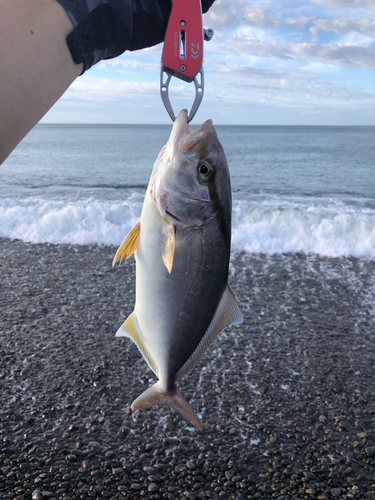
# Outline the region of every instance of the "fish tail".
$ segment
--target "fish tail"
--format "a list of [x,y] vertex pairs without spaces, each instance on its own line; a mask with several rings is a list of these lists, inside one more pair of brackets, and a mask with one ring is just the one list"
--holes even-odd
[[132,410],[138,410],[150,407],[155,404],[165,404],[171,406],[181,414],[184,419],[189,421],[197,428],[201,431],[203,430],[200,420],[191,407],[186,399],[182,395],[175,384],[170,391],[163,391],[159,381],[140,395],[131,405]]

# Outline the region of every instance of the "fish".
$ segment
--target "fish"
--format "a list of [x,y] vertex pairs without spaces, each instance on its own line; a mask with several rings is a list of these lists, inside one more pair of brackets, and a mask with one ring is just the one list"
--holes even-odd
[[210,344],[224,328],[243,322],[242,314],[228,283],[231,240],[231,214],[232,206],[229,168],[224,151],[211,120],[206,121],[192,133],[187,122],[187,110],[182,110],[175,120],[168,142],[160,152],[152,171],[139,221],[125,238],[114,256],[113,263],[127,259],[134,254],[136,263],[136,293],[134,310],[117,332],[116,337],[128,337],[134,341],[158,381],[139,396],[131,405],[132,410],[140,410],[156,404],[167,404],[179,412],[185,420],[189,421],[199,430],[203,429],[200,419],[176,386],[176,381],[187,375],[198,362]]

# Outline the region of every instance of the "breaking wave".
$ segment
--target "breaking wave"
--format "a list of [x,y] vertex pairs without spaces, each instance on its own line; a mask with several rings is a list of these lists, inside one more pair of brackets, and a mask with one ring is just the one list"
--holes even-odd
[[331,257],[350,256],[362,258],[375,258],[375,205],[373,200],[361,199],[346,201],[335,199],[315,198],[287,198],[269,197],[265,199],[256,199],[249,202],[235,201],[233,208],[233,230],[232,245],[233,249],[242,250],[258,253],[293,253],[299,252],[308,254],[313,253]]
[[[347,256],[375,259],[375,205],[373,200],[363,199],[350,199],[346,200],[308,197],[293,197],[270,195],[254,195],[246,200],[236,196],[233,202],[233,231],[232,246],[234,250],[241,250],[258,253],[313,253],[332,257]],[[59,200],[37,197],[0,199],[0,236],[34,243],[119,245],[127,233],[139,219],[143,200],[143,194],[133,192],[125,201],[91,198],[76,200],[63,199]]]

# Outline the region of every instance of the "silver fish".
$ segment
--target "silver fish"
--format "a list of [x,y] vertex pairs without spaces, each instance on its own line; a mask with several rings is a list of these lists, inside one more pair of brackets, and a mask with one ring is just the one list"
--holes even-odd
[[187,110],[182,110],[176,119],[168,142],[161,151],[155,163],[145,197],[140,222],[132,229],[118,249],[112,265],[135,253],[136,265],[136,300],[134,310],[115,335],[129,337],[135,342],[149,366],[159,380],[132,403],[132,410],[147,408],[155,404],[168,404],[180,412],[183,417],[202,431],[200,420],[186,400],[177,389],[175,382],[189,372],[196,364],[213,339],[226,327],[242,322],[242,315],[228,284],[228,273],[231,238],[231,192],[229,171],[225,155],[211,120],[207,121],[191,134],[187,119]]

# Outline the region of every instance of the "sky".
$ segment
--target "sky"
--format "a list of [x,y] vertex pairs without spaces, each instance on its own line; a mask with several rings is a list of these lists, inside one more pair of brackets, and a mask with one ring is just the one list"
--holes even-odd
[[[203,15],[203,27],[215,29],[213,40],[204,43],[204,73],[205,87],[203,101],[192,123],[198,125],[210,117],[217,124],[272,125],[375,125],[375,0],[283,0],[279,2],[268,0],[216,0],[209,12]],[[133,52],[127,52],[115,59],[100,62],[76,80],[62,97],[44,117],[42,123],[131,123],[170,124],[170,119],[161,101],[159,87],[161,57],[163,43],[151,48]],[[172,105],[176,113],[183,108],[190,109],[194,98],[194,86],[173,77],[169,88]]]

